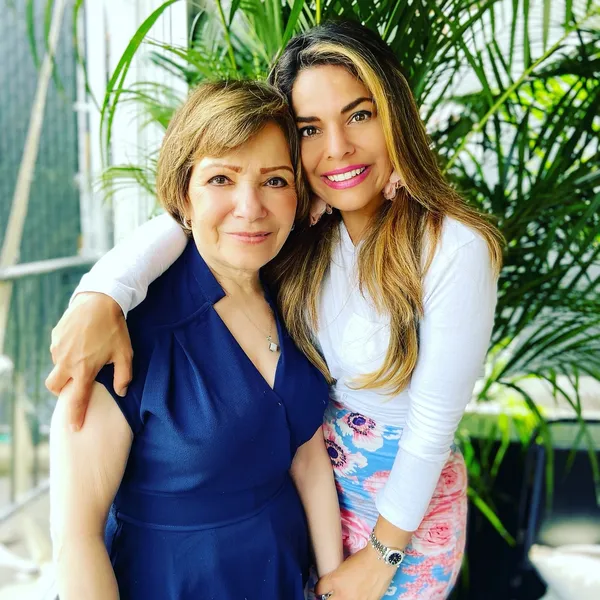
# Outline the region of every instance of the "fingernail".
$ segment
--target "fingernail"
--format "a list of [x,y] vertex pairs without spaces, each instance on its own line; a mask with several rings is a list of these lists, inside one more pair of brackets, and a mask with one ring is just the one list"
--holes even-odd
[[128,389],[128,387],[124,387],[121,391],[120,395],[121,397],[125,397],[127,393]]
[[80,430],[80,426],[77,424],[71,424],[70,427],[71,432],[75,433],[76,432]]

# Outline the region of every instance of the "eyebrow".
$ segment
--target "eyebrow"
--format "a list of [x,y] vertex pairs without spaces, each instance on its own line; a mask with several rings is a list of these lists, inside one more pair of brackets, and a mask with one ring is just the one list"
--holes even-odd
[[293,169],[290,167],[286,165],[282,165],[278,166],[270,167],[260,169],[260,173],[263,174],[269,173],[273,171],[282,170],[287,170],[291,173],[294,174]]
[[342,114],[346,113],[352,110],[365,101],[373,103],[374,102],[372,98],[368,97],[360,97],[355,100],[344,107],[342,108],[341,113]]
[[[233,171],[239,173],[242,171],[242,167],[238,166],[225,164],[216,162],[208,164],[205,168],[225,168]],[[279,170],[286,170],[293,174],[295,174],[293,170],[290,166],[286,165],[277,165],[279,166],[266,167],[260,169],[260,173],[264,174]]]
[[[359,97],[342,108],[340,112],[342,115],[352,110],[364,102],[369,102],[374,103],[373,99],[369,97]],[[309,123],[320,120],[319,117],[314,116],[302,117],[304,116],[300,116],[296,117],[296,123]]]
[[225,168],[233,171],[239,174],[242,170],[242,168],[238,166],[225,164],[216,162],[212,162],[207,165],[203,168]]

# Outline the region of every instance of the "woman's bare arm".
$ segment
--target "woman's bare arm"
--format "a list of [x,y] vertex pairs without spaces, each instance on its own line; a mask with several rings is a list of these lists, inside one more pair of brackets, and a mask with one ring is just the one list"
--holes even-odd
[[307,518],[319,577],[336,569],[343,562],[343,556],[340,512],[331,463],[325,445],[322,429],[319,427],[313,438],[301,446],[298,450],[292,464],[291,474],[304,507]]
[[109,509],[122,479],[133,437],[130,427],[114,400],[102,385],[95,383],[92,390],[88,411],[86,428],[74,433],[70,427],[67,410],[69,395],[73,393],[73,386],[69,383],[62,391],[52,419],[50,439],[50,482],[51,528],[60,600],[118,600],[119,594],[115,577],[104,542],[104,530]]

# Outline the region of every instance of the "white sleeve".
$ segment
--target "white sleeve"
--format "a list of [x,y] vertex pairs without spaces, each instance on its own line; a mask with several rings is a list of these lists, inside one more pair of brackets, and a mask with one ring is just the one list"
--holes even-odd
[[407,531],[416,531],[425,515],[444,465],[448,458],[458,424],[471,397],[476,380],[481,374],[492,331],[497,293],[497,281],[491,266],[487,243],[478,235],[432,266],[424,279],[424,314],[419,327],[419,356],[408,388],[409,404],[407,420],[399,445],[399,450],[386,485],[377,498],[377,509],[382,516],[396,526]]
[[143,301],[146,296],[149,285],[170,267],[183,252],[187,244],[188,238],[180,226],[170,215],[164,214],[149,221],[141,226],[102,257],[81,280],[72,297],[81,292],[100,292],[113,298],[121,307],[125,315]]

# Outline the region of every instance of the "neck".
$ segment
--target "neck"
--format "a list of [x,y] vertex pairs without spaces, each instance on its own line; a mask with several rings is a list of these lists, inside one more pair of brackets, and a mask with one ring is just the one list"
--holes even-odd
[[210,269],[220,285],[224,290],[227,296],[233,297],[248,296],[259,294],[263,294],[262,286],[260,281],[259,272],[255,270],[248,270],[234,269],[225,265],[213,263],[206,261]]
[[257,272],[245,272],[229,273],[212,269],[217,280],[229,297],[252,296],[258,294],[262,295],[263,292],[259,277]]
[[341,211],[341,215],[347,230],[354,245],[357,245],[363,237],[373,217],[383,202],[383,197],[380,195],[361,209],[353,211]]

